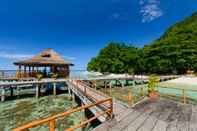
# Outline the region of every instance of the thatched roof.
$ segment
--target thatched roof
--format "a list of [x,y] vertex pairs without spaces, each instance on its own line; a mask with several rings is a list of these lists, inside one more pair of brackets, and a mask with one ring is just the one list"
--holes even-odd
[[44,51],[37,55],[31,58],[26,60],[22,60],[14,63],[16,65],[27,65],[42,66],[58,65],[60,66],[67,65],[73,65],[72,63],[68,61],[63,59],[60,55],[53,50],[53,49],[50,48],[45,50]]

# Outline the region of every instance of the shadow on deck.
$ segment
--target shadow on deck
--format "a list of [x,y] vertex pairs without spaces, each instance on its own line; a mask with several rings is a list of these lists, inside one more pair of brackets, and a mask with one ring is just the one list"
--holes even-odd
[[149,100],[148,99],[135,106],[134,108],[127,109],[125,112],[120,114],[121,118],[116,117],[112,120],[102,124],[102,125],[95,129],[94,131],[102,130],[103,131],[197,131],[197,106],[191,105],[190,104],[184,105],[168,99],[160,98],[157,102],[153,102]]

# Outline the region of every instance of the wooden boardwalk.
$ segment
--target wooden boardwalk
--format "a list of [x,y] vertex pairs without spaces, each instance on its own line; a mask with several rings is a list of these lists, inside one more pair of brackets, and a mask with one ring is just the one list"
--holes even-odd
[[168,99],[160,98],[161,99],[156,102],[152,102],[148,100],[146,100],[143,102],[137,105],[133,108],[127,109],[127,111],[122,113],[121,112],[121,117],[116,117],[110,121],[108,121],[102,124],[98,127],[93,130],[96,131],[147,131],[197,131],[197,106],[193,105],[184,105]]
[[[74,91],[76,88],[77,92],[83,93],[82,94],[83,96],[87,98],[86,99],[82,98],[81,99],[81,100],[85,105],[88,104],[94,103],[98,101],[103,100],[107,98],[109,98],[109,96],[108,96],[103,93],[92,88],[91,88],[84,83],[83,83],[79,81],[74,80],[72,81],[67,82],[68,84],[71,83],[73,84],[71,85],[69,85],[69,88],[72,88],[72,91],[75,92],[76,95],[80,96],[79,94]],[[121,117],[121,113],[126,111],[127,109],[127,107],[126,107],[120,103],[114,100],[113,101],[113,114],[118,117],[119,117],[119,114]],[[102,110],[103,107],[101,106],[101,109],[100,107],[94,108],[91,110],[95,115],[98,111]],[[109,103],[107,103],[104,105],[103,106],[108,106],[106,107],[110,106]],[[106,120],[104,120],[100,119],[102,122]],[[73,87],[72,85],[73,85],[75,86]]]

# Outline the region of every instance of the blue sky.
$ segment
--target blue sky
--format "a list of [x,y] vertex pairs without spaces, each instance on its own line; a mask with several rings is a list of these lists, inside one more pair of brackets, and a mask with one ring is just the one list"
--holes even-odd
[[76,65],[73,69],[85,69],[87,63],[91,57],[96,56],[100,49],[104,47],[109,41],[126,42],[141,47],[145,44],[147,44],[156,39],[171,25],[197,11],[197,0],[69,0],[2,0],[0,4],[0,69],[14,69],[13,61],[30,57],[46,48],[53,48],[65,58],[71,60]]

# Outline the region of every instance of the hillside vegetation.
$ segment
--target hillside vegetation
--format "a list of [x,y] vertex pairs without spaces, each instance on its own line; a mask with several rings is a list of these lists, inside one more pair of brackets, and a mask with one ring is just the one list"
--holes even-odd
[[197,71],[197,13],[195,13],[191,16],[182,21],[172,26],[158,39],[152,42],[151,44],[147,45],[142,48],[138,48],[128,44],[120,43],[109,43],[106,47],[102,49],[96,57],[92,58],[88,65],[88,70],[91,71],[107,72],[114,73],[137,73],[135,74],[144,73],[148,73],[153,74],[151,73],[164,74],[180,74],[184,73],[188,70],[193,70]]

